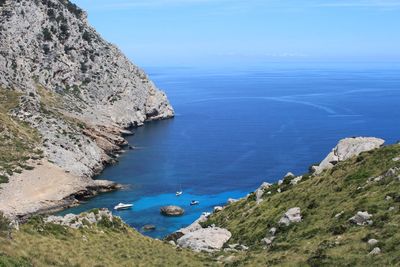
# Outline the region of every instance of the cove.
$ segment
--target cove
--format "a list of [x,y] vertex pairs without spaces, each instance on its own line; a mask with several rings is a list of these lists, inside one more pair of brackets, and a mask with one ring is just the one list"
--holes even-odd
[[[77,213],[93,208],[105,207],[111,209],[120,202],[134,203],[133,210],[114,212],[130,225],[141,231],[144,225],[153,223],[157,227],[155,231],[143,233],[152,237],[161,238],[170,233],[193,222],[203,211],[211,211],[215,205],[224,205],[228,198],[239,198],[254,190],[263,182],[275,182],[289,171],[299,174],[307,172],[308,166],[321,160],[341,138],[352,136],[376,136],[384,139],[389,143],[396,143],[400,130],[400,124],[394,123],[400,116],[398,105],[400,98],[400,67],[386,69],[378,65],[346,65],[308,66],[291,64],[283,66],[271,65],[258,67],[200,68],[148,68],[147,72],[158,87],[166,92],[177,114],[174,119],[149,123],[135,130],[135,135],[126,138],[136,149],[122,154],[117,165],[106,168],[99,177],[127,185],[126,189],[98,196],[75,208],[66,210],[61,213]],[[184,216],[173,218],[161,217],[159,208],[165,205],[180,205],[186,210]],[[199,206],[189,206],[190,200],[200,200]],[[177,198],[175,192],[181,188],[185,193]]]

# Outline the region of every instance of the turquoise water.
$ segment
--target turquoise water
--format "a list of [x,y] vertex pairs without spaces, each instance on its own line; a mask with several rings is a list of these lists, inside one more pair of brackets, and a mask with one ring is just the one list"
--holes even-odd
[[[386,139],[388,143],[393,143],[400,139],[399,109],[400,91],[400,69],[396,66],[302,66],[269,66],[254,68],[199,69],[193,68],[148,68],[147,72],[159,87],[166,91],[176,111],[176,119],[150,123],[136,130],[136,134],[128,139],[129,143],[139,148],[122,155],[118,164],[106,169],[100,177],[128,185],[127,189],[101,195],[78,207],[63,212],[78,212],[97,207],[111,208],[120,202],[134,203],[134,209],[115,213],[139,231],[146,224],[156,224],[157,230],[145,234],[154,237],[161,237],[191,223],[204,211],[211,211],[213,206],[225,204],[228,198],[242,197],[265,181],[272,182],[276,181],[289,171],[299,174],[306,172],[310,165],[321,160],[341,138],[352,136],[376,136]],[[159,207],[170,204],[182,206],[186,211],[183,217],[167,218],[160,215]],[[200,201],[200,205],[190,207],[189,202],[194,199]],[[176,197],[175,193],[181,186],[184,192],[181,197]]]

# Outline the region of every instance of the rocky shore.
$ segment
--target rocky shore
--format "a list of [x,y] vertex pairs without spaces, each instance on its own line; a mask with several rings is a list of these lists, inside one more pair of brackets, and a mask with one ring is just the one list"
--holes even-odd
[[[122,150],[128,146],[123,136],[133,134],[128,129],[140,126],[149,121],[172,118],[174,111],[164,93],[158,89],[144,72],[130,61],[117,47],[104,40],[88,23],[86,13],[71,2],[55,0],[29,1],[30,0],[14,1],[5,0],[0,4],[0,88],[4,94],[6,103],[14,101],[15,105],[2,113],[0,118],[10,123],[0,132],[1,137],[18,142],[18,138],[25,138],[27,126],[37,137],[32,145],[41,157],[27,157],[26,162],[10,158],[10,162],[0,165],[0,177],[9,183],[0,185],[0,209],[7,214],[20,217],[34,213],[57,209],[77,204],[80,199],[89,197],[98,193],[119,188],[112,183],[93,181],[92,177],[98,174],[107,166],[115,162]],[[10,150],[19,144],[10,144]],[[29,164],[25,170],[20,167]]]

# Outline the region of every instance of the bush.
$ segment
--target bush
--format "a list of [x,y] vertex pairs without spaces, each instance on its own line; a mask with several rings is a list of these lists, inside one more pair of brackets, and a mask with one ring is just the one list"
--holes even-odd
[[8,236],[8,235],[10,228],[10,220],[4,216],[4,215],[1,211],[0,214],[0,236],[4,236],[2,237]]
[[82,36],[83,39],[89,43],[91,42],[92,36],[88,31],[85,31]]
[[68,0],[65,0],[62,2],[67,9],[73,14],[77,17],[80,18],[82,17],[83,13],[82,9],[79,8],[76,4],[72,3]]
[[52,41],[52,35],[49,29],[48,28],[44,28],[42,32],[44,41]]

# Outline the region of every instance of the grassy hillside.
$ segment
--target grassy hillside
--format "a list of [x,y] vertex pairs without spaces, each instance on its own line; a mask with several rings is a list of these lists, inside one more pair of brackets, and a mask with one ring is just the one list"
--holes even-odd
[[8,178],[6,178],[16,172],[20,172],[24,169],[29,169],[33,167],[28,165],[27,166],[26,161],[31,158],[40,158],[43,152],[35,149],[36,145],[40,139],[37,132],[24,123],[10,116],[9,111],[18,106],[20,96],[17,92],[0,88],[0,144],[1,142],[0,151],[0,183],[7,182]]
[[161,241],[142,236],[141,234],[119,222],[100,224],[89,229],[82,229],[76,230],[53,224],[44,224],[38,216],[21,227],[20,231],[13,231],[12,239],[8,239],[6,232],[0,230],[0,266],[108,266],[211,266],[210,262],[205,258],[190,251],[178,249]]
[[[290,185],[290,178],[286,179],[280,187],[283,193],[277,193],[278,184],[267,190],[273,194],[264,193],[264,201],[256,205],[254,193],[248,199],[240,201],[228,206],[222,211],[212,216],[208,223],[227,228],[232,232],[233,237],[230,243],[241,243],[251,247],[250,252],[237,254],[235,265],[245,266],[286,265],[296,266],[301,265],[322,266],[326,265],[333,266],[390,266],[397,265],[400,261],[399,247],[400,241],[400,190],[399,169],[392,173],[386,173],[391,168],[400,167],[400,163],[395,158],[400,156],[400,145],[395,145],[362,154],[356,158],[338,164],[331,170],[325,172],[319,176],[313,177],[307,175],[304,180],[297,185]],[[278,226],[277,222],[286,211],[293,207],[300,207],[303,218],[302,222],[286,227]],[[372,215],[373,225],[361,226],[351,224],[348,220],[359,211],[367,211]],[[260,242],[267,234],[270,227],[277,227],[276,238],[273,242],[271,247],[267,248]],[[372,237],[380,242],[376,245],[383,251],[378,255],[368,255],[372,248],[367,242]],[[380,181],[368,181],[370,177],[375,177],[384,175]],[[339,213],[343,213],[337,219],[335,215]]]

